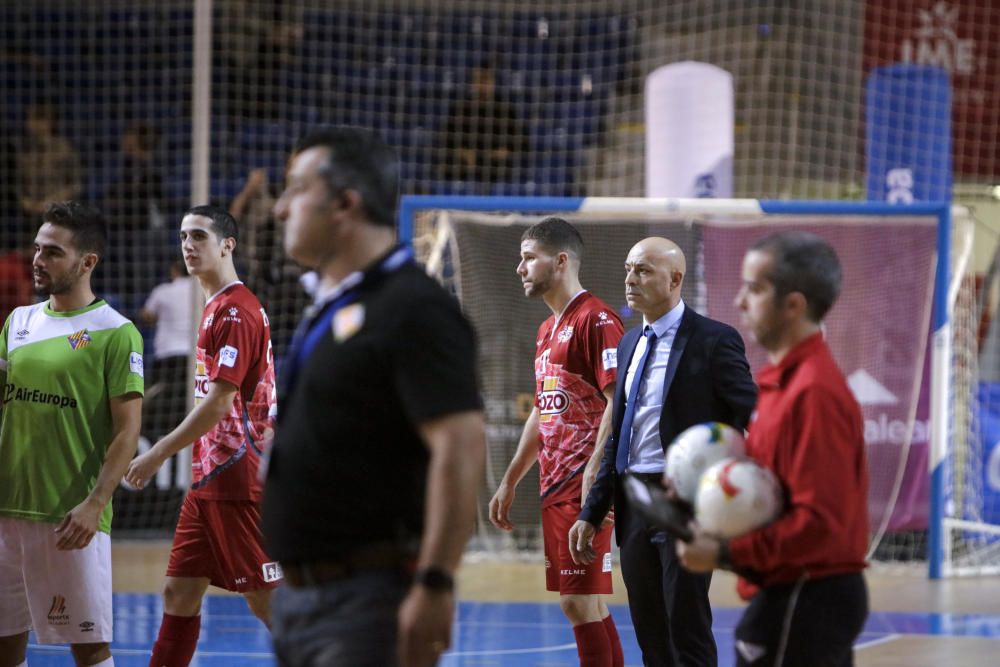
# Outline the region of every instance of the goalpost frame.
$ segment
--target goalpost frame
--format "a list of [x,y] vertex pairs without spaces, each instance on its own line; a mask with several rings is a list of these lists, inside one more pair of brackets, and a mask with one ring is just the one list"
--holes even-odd
[[937,258],[933,293],[931,379],[931,432],[928,462],[931,487],[928,528],[928,576],[932,579],[941,578],[946,568],[944,543],[945,477],[945,460],[950,447],[948,418],[951,387],[951,363],[952,329],[948,300],[950,270],[952,206],[950,202],[918,202],[910,204],[889,204],[884,202],[792,201],[743,199],[649,198],[622,197],[564,197],[408,195],[400,199],[398,231],[400,240],[410,242],[413,238],[415,216],[422,210],[451,209],[470,211],[551,212],[620,214],[664,213],[696,216],[757,215],[786,216],[821,215],[932,216],[937,219]]

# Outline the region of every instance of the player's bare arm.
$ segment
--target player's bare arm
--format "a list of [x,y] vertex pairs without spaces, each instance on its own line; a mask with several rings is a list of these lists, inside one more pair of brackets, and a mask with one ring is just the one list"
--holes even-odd
[[213,428],[232,408],[238,388],[227,382],[219,380],[212,382],[206,395],[174,430],[162,438],[148,451],[132,460],[125,477],[126,481],[137,488],[142,488],[166,460],[189,445]]
[[515,528],[509,517],[509,511],[515,497],[515,491],[518,484],[535,463],[537,459],[540,439],[538,407],[535,407],[527,419],[516,451],[494,495],[489,504],[489,519],[498,528],[509,531]]
[[134,392],[109,399],[112,422],[112,439],[94,487],[86,499],[66,514],[55,530],[58,535],[57,548],[64,550],[81,549],[89,544],[97,530],[100,516],[112,496],[136,450],[141,424],[142,395]]
[[[603,389],[606,404],[597,433],[593,452],[585,468],[582,481],[581,506],[585,505],[587,496],[600,470],[606,442],[610,434],[612,419],[615,384],[611,383]],[[614,519],[606,518],[606,522],[611,523]]]
[[[425,513],[425,523],[417,566],[418,570],[434,568],[451,575],[455,572],[475,520],[476,495],[483,476],[485,460],[485,427],[482,412],[468,411],[447,416],[420,425],[420,433],[430,452]],[[433,589],[416,583],[403,602],[399,614],[399,653],[403,667],[420,667],[434,665],[438,657],[450,644],[455,600],[453,591]]]

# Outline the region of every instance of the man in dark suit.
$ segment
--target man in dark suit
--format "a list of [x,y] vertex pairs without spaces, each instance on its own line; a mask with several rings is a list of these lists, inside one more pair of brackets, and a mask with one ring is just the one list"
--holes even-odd
[[635,244],[626,260],[626,299],[630,307],[643,314],[643,325],[627,332],[618,346],[619,373],[615,392],[611,435],[605,445],[599,472],[576,523],[569,532],[571,554],[577,562],[587,562],[594,557],[591,541],[613,503],[616,509],[616,535],[633,624],[646,666],[717,665],[717,651],[711,629],[712,618],[708,595],[710,575],[691,574],[678,565],[673,538],[650,525],[631,510],[618,479],[625,470],[647,480],[662,478],[667,445],[686,428],[705,421],[721,421],[742,430],[747,426],[758,394],[751,376],[742,339],[734,328],[704,317],[687,308],[680,296],[686,265],[682,250],[668,239],[652,237]]

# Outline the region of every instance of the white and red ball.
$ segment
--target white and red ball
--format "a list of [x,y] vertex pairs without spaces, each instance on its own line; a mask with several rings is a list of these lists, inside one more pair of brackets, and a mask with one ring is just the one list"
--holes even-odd
[[705,470],[718,461],[730,457],[743,456],[745,452],[745,443],[742,433],[727,425],[719,422],[707,422],[690,427],[678,435],[667,449],[665,471],[666,480],[683,500],[693,503],[698,489],[698,483]]
[[781,485],[774,473],[748,458],[726,458],[709,467],[702,475],[695,500],[695,518],[705,532],[724,539],[737,537],[770,523],[781,513],[784,504]]

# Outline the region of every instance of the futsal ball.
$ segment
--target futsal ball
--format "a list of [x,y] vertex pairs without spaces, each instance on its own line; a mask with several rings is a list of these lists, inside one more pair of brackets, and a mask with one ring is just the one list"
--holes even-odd
[[667,449],[665,471],[665,477],[681,499],[690,503],[694,502],[699,480],[706,469],[716,462],[728,457],[743,456],[745,452],[745,443],[741,432],[725,424],[718,422],[707,422],[690,427],[678,435]]
[[726,458],[709,467],[702,475],[695,500],[695,518],[706,533],[725,539],[741,536],[773,521],[781,512],[783,505],[782,491],[778,479],[772,472],[748,458]]

